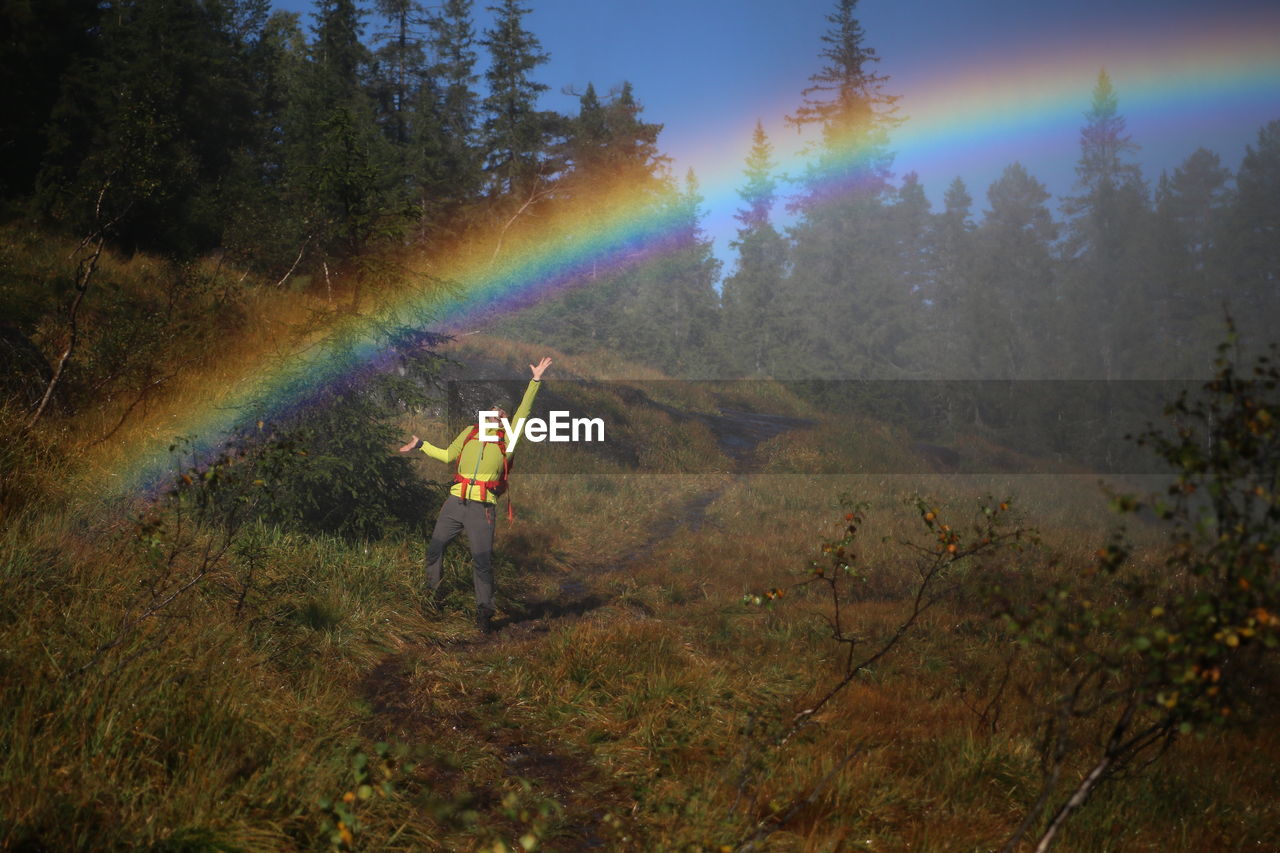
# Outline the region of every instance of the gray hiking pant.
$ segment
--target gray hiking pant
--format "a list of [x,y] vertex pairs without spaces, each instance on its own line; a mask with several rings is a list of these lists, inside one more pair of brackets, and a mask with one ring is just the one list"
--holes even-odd
[[428,546],[426,560],[427,582],[433,594],[438,590],[442,580],[443,556],[447,545],[461,532],[466,531],[474,564],[474,586],[478,608],[493,613],[493,586],[492,553],[496,516],[495,504],[473,500],[465,501],[451,494],[445,501],[439,514]]

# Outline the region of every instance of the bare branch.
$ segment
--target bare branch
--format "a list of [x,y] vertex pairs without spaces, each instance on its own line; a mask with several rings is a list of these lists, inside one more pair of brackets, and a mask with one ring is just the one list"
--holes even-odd
[[32,430],[45,411],[59,383],[67,363],[74,351],[78,342],[79,334],[78,315],[104,246],[104,238],[99,231],[92,253],[78,264],[75,281],[75,296],[68,311],[68,321],[69,333],[68,340],[55,366],[41,399],[24,426],[24,431]]
[[311,235],[308,235],[301,246],[298,254],[290,268],[285,274],[275,285],[276,289],[282,287],[294,271],[304,255],[305,250],[311,239]]
[[504,243],[506,234],[515,221],[535,202],[547,196],[551,191],[550,187],[539,189],[542,178],[538,176],[529,197],[521,206],[507,221],[502,228],[490,260],[490,265],[495,263]]

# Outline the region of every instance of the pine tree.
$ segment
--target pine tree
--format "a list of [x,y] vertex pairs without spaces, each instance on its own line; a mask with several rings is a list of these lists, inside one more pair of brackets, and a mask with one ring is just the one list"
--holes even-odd
[[500,6],[488,7],[496,16],[493,29],[486,31],[481,43],[489,50],[491,63],[485,75],[490,95],[484,100],[485,118],[483,125],[490,195],[511,197],[523,201],[533,196],[543,179],[541,162],[546,148],[546,117],[537,110],[537,96],[548,87],[532,79],[531,72],[548,60],[536,36],[524,28],[523,17],[531,10],[520,5],[518,0],[503,0]]
[[1020,163],[1010,164],[988,190],[990,209],[975,237],[979,252],[970,289],[962,304],[963,325],[968,342],[966,363],[973,377],[987,379],[1041,378],[1050,366],[1043,361],[1054,345],[1054,271],[1053,246],[1058,230],[1045,203],[1051,198],[1043,184],[1030,175]]
[[702,199],[696,177],[690,169],[682,186],[671,188],[665,203],[664,221],[670,223],[659,255],[626,276],[630,292],[625,305],[618,343],[623,349],[645,363],[654,364],[673,376],[714,376],[718,316],[715,286],[720,262],[713,255],[711,242],[701,229]]
[[933,218],[931,225],[928,306],[924,328],[932,343],[926,348],[929,375],[957,377],[972,374],[964,367],[969,353],[966,339],[968,332],[961,309],[972,291],[975,256],[974,236],[975,226],[971,218],[972,198],[963,180],[957,176],[944,193],[944,210]]
[[1221,251],[1231,194],[1228,187],[1231,175],[1213,152],[1200,148],[1170,175],[1162,174],[1156,195],[1153,277],[1162,292],[1164,356],[1168,364],[1182,364],[1185,376],[1210,363],[1209,355],[1221,334],[1221,307],[1226,295],[1220,262],[1227,260]]
[[887,149],[888,130],[898,121],[892,115],[896,98],[881,91],[886,78],[870,70],[879,57],[863,43],[864,33],[854,14],[857,0],[839,0],[835,12],[826,18],[832,26],[824,37],[823,68],[810,78],[814,84],[803,92],[803,105],[787,120],[799,129],[818,124],[822,139],[809,150],[814,159],[803,177],[803,192],[790,207],[803,215],[794,230],[793,269],[789,289],[800,308],[800,323],[806,334],[788,350],[797,371],[829,376],[870,375],[900,376],[908,372],[907,353],[901,350],[915,335],[903,310],[905,295],[901,283],[895,281],[894,237],[884,205],[888,192],[892,156]]
[[885,94],[881,88],[888,78],[873,71],[872,66],[881,60],[875,50],[864,44],[865,32],[854,14],[858,0],[838,0],[836,11],[826,17],[831,26],[821,39],[827,45],[819,54],[826,64],[810,78],[812,85],[802,92],[802,105],[786,121],[799,130],[817,124],[822,134],[817,159],[806,176],[807,191],[800,205],[810,205],[837,194],[848,194],[876,198],[888,189],[889,173],[892,157],[886,149],[889,130],[900,121],[893,116],[898,96]]
[[465,229],[462,214],[467,205],[478,198],[483,183],[482,158],[478,137],[479,98],[474,89],[479,77],[473,72],[476,60],[474,31],[471,19],[471,0],[446,0],[439,12],[427,18],[428,42],[432,61],[419,88],[412,136],[413,160],[418,186],[418,206],[422,212],[423,229],[437,229],[448,235]]
[[732,245],[739,253],[734,273],[724,281],[722,289],[721,329],[723,342],[720,348],[731,370],[740,375],[775,375],[779,367],[778,357],[788,338],[792,311],[781,291],[787,256],[787,244],[771,223],[771,213],[777,194],[776,163],[763,124],[758,121],[753,133],[752,146],[745,162],[745,184],[737,191],[744,204],[735,215],[741,226]]
[[1077,195],[1064,199],[1063,208],[1068,220],[1064,251],[1064,298],[1072,348],[1071,361],[1077,374],[1100,378],[1114,378],[1139,372],[1144,365],[1157,361],[1150,353],[1157,332],[1149,318],[1156,296],[1144,263],[1148,224],[1148,194],[1139,166],[1128,158],[1138,149],[1125,132],[1125,121],[1118,111],[1118,98],[1105,70],[1100,73],[1081,135],[1081,153],[1077,168]]
[[1246,344],[1259,349],[1276,337],[1275,323],[1280,314],[1280,173],[1280,119],[1269,123],[1259,130],[1256,145],[1248,145],[1236,178],[1237,197],[1230,215],[1230,233],[1229,254],[1224,260],[1230,283],[1230,308],[1239,319],[1239,328]]
[[37,182],[44,207],[79,232],[109,221],[116,238],[127,248],[144,247],[186,256],[218,244],[224,219],[217,187],[233,164],[234,153],[252,137],[254,98],[245,69],[244,51],[220,6],[207,6],[191,0],[157,0],[147,3],[103,4],[92,48],[69,66],[49,126],[49,148]]

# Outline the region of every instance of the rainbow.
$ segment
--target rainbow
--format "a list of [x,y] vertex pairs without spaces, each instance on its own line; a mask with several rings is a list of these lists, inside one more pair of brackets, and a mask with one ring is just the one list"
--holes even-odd
[[[171,448],[175,436],[187,437],[195,459],[210,458],[249,417],[270,420],[313,403],[337,383],[355,381],[365,372],[387,369],[392,361],[381,329],[404,328],[451,333],[496,314],[518,310],[571,287],[589,285],[594,276],[661,256],[680,244],[681,223],[669,208],[623,195],[592,211],[566,214],[532,238],[513,243],[506,252],[477,251],[424,286],[420,277],[380,295],[381,303],[336,334],[308,342],[284,354],[254,355],[236,366],[233,378],[190,410],[131,439],[109,465],[109,490],[118,494],[146,493],[173,475]],[[1099,69],[1106,66],[1121,98],[1121,111],[1154,110],[1184,123],[1197,122],[1206,103],[1247,100],[1266,102],[1280,93],[1280,45],[1274,32],[1242,24],[1178,36],[1159,47],[1158,55],[1126,59],[1132,52],[1103,41],[1087,48],[1066,44],[1046,50],[1035,62],[1018,65],[982,65],[950,74],[925,95],[900,104],[908,121],[894,131],[889,144],[902,170],[924,161],[954,165],[957,174],[968,159],[1006,139],[1033,139],[1046,128],[1078,127]],[[718,140],[719,162],[726,164],[702,184],[705,202],[713,210],[728,211],[737,207],[742,156],[730,157],[727,151],[745,155],[746,139]],[[854,166],[866,153],[856,140],[836,141],[834,159]],[[804,149],[781,153],[779,172],[802,174],[810,158]],[[781,115],[794,103],[770,112]]]

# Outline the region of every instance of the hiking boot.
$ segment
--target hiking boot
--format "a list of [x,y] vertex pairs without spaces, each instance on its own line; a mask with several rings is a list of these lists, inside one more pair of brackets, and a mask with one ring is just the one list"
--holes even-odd
[[480,607],[477,609],[476,620],[477,628],[481,634],[491,634],[493,630],[492,621],[493,609],[485,607]]

